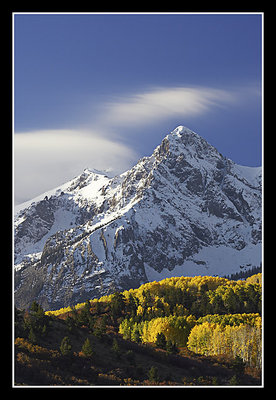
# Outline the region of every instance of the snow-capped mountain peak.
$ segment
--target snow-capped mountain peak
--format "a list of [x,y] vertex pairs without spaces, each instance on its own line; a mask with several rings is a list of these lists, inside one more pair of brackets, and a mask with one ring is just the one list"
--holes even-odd
[[150,157],[144,157],[129,171],[114,177],[107,173],[88,168],[80,175],[63,185],[19,207],[15,216],[15,300],[19,307],[25,307],[36,298],[47,308],[54,308],[102,295],[113,291],[136,287],[149,280],[157,280],[168,276],[228,274],[259,265],[261,260],[261,168],[243,167],[224,157],[202,137],[184,126],[179,126],[166,136]]
[[188,128],[182,125],[180,125],[178,126],[168,135],[173,136],[178,136],[178,137],[184,134],[197,134]]

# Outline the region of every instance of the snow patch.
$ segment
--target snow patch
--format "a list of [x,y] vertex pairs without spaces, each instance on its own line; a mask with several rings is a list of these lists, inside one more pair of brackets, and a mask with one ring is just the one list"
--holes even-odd
[[182,265],[177,265],[172,271],[165,268],[160,272],[158,272],[152,267],[149,264],[145,263],[145,271],[149,281],[159,281],[169,277],[192,276],[196,276],[200,275],[205,276],[222,276],[226,274],[229,275],[233,274],[242,270],[245,271],[255,266],[259,266],[262,260],[262,248],[261,244],[254,245],[250,244],[241,250],[237,250],[230,247],[223,246],[215,247],[204,247],[196,254],[191,258],[186,260]]

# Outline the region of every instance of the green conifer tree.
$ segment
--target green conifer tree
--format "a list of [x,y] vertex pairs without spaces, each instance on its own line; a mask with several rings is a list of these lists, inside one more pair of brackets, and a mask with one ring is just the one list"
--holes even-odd
[[155,343],[157,347],[158,347],[162,349],[166,349],[166,340],[165,335],[161,332],[157,334]]
[[157,382],[159,381],[159,377],[158,368],[153,366],[149,369],[148,374],[148,379],[152,382]]
[[35,344],[37,340],[36,334],[35,333],[33,327],[31,327],[28,335],[28,339],[29,339],[31,343]]
[[176,354],[178,351],[176,344],[174,343],[170,340],[168,340],[166,344],[166,349],[169,353],[174,354]]
[[71,342],[68,336],[66,336],[62,339],[60,347],[61,354],[64,356],[67,356],[71,354],[72,347]]
[[116,338],[113,339],[112,350],[114,354],[115,354],[116,358],[120,358],[121,352],[118,342]]
[[86,340],[85,340],[81,350],[85,357],[91,357],[93,354],[93,350],[89,339],[87,337]]

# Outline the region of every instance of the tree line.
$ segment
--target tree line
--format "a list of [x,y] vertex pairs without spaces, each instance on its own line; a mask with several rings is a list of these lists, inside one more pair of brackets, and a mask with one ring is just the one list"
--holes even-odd
[[240,357],[242,361],[257,368],[261,368],[261,346],[262,342],[261,323],[262,300],[261,273],[244,280],[232,281],[226,278],[214,277],[186,277],[168,278],[158,282],[154,281],[143,285],[137,289],[119,292],[80,304],[76,306],[45,313],[51,315],[59,315],[66,313],[66,320],[68,324],[75,324],[87,326],[96,334],[100,335],[105,333],[108,321],[117,327],[118,331],[125,339],[140,343],[151,343],[170,352],[177,352],[179,347],[185,347],[194,352],[206,355],[227,355],[233,357]]

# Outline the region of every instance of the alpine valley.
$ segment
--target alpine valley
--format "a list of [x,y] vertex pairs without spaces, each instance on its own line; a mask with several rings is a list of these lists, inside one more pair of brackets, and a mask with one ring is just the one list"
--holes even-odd
[[175,276],[217,275],[222,276],[248,270],[261,265],[262,189],[261,167],[247,167],[238,165],[223,156],[211,145],[199,135],[181,125],[166,136],[150,157],[143,158],[130,170],[113,178],[98,170],[86,169],[82,174],[65,184],[14,208],[14,249],[15,305],[20,309],[28,307],[35,300],[48,310],[66,306],[122,290],[139,287],[143,283]]

